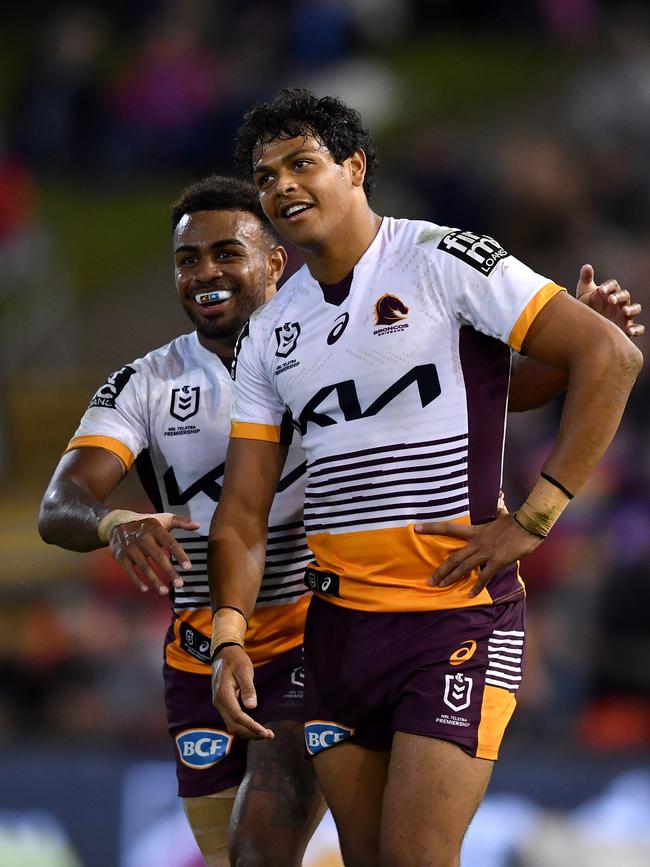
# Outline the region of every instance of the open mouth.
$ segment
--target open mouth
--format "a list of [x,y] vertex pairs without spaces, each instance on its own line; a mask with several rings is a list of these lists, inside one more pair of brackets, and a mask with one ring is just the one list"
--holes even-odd
[[301,215],[305,213],[313,207],[313,205],[309,203],[293,203],[282,208],[281,214],[282,218],[292,221],[297,220]]
[[209,307],[221,304],[230,299],[234,293],[229,290],[218,290],[216,291],[202,292],[195,295],[194,300],[196,303],[202,306]]

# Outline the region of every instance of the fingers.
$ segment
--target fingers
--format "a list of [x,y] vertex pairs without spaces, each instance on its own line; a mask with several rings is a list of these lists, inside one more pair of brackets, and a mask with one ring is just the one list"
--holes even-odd
[[184,518],[172,514],[172,518],[170,524],[170,528],[177,528],[189,530],[198,530],[201,525],[197,522]]
[[589,264],[583,264],[580,270],[578,283],[576,289],[576,297],[579,298],[584,294],[591,291],[596,287],[594,281],[594,268]]
[[464,578],[474,569],[481,565],[481,558],[476,549],[470,542],[468,545],[448,557],[432,576],[429,582],[431,586],[438,586],[442,588],[448,587]]
[[162,526],[156,518],[122,524],[115,526],[108,541],[115,560],[119,563],[139,589],[145,591],[149,588],[143,584],[143,578],[162,595],[168,594],[167,581],[178,589],[183,586],[183,580],[179,575],[171,560],[172,556],[185,571],[191,569],[191,562],[181,545]]
[[442,535],[467,540],[473,539],[476,529],[470,525],[451,521],[441,521],[439,522],[433,522],[415,523],[414,528],[416,533],[424,535]]
[[215,662],[212,675],[214,703],[226,722],[229,731],[238,736],[249,739],[271,739],[275,736],[271,730],[266,728],[246,713],[240,704],[240,700],[249,708],[254,708],[257,704],[256,694],[253,681],[253,670],[249,659],[241,649],[236,650],[232,648],[230,654],[236,661],[231,664],[226,658],[220,657]]
[[609,279],[597,287],[598,292],[602,297],[606,299],[608,303],[613,305],[622,304],[628,304],[630,300],[630,294],[628,290],[621,288],[617,280],[613,279]]

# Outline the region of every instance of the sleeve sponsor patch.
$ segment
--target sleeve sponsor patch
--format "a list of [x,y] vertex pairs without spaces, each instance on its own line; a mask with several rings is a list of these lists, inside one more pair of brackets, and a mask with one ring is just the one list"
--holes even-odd
[[439,243],[438,248],[449,253],[486,276],[490,275],[493,270],[500,260],[508,256],[508,252],[501,247],[500,243],[491,237],[478,235],[471,232],[454,230],[445,235]]
[[90,407],[94,407],[115,408],[117,398],[123,390],[132,376],[137,372],[131,365],[126,365],[109,376],[106,383],[96,392],[90,403]]

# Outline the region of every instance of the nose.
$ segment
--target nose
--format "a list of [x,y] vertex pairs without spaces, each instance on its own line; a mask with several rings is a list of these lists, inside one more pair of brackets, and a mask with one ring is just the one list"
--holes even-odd
[[209,257],[202,257],[196,272],[196,280],[202,283],[209,283],[218,277],[223,276],[223,271],[220,262],[214,260]]
[[277,195],[283,196],[290,194],[296,191],[297,187],[296,179],[287,168],[279,172],[276,188]]

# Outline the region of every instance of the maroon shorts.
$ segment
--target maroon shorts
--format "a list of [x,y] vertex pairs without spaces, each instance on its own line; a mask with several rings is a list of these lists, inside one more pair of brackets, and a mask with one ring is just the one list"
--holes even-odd
[[346,739],[371,749],[389,749],[395,730],[454,742],[472,756],[496,760],[501,739],[516,704],[516,692],[521,680],[524,639],[525,602],[521,598],[505,604],[439,611],[404,613],[374,613],[345,609],[315,597],[311,601],[305,629],[306,714],[305,737],[308,752],[313,755]]
[[[240,784],[246,769],[247,741],[230,735],[222,718],[212,704],[210,676],[186,672],[164,664],[165,700],[169,728],[175,747],[179,797],[194,797],[212,794]],[[298,646],[278,656],[266,664],[255,669],[255,682],[258,700],[257,709],[248,712],[263,724],[283,720],[304,721],[304,672],[302,656],[302,646]]]

